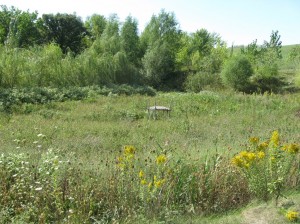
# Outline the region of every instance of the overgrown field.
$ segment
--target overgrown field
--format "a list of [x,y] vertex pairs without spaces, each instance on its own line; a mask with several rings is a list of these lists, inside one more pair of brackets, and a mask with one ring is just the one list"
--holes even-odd
[[[281,198],[287,190],[299,190],[299,183],[300,101],[300,93],[281,95],[247,95],[230,92],[216,92],[205,91],[198,93],[168,93],[158,94],[154,97],[138,95],[128,96],[112,94],[85,98],[80,101],[50,102],[42,105],[30,104],[21,104],[13,108],[14,114],[1,112],[0,123],[0,143],[1,147],[0,164],[0,223],[28,223],[86,223],[131,222],[135,220],[150,220],[171,221],[182,215],[217,214],[244,206],[253,199],[266,200]],[[148,116],[146,107],[153,104],[168,106],[172,109],[170,117],[159,113],[157,119]]]

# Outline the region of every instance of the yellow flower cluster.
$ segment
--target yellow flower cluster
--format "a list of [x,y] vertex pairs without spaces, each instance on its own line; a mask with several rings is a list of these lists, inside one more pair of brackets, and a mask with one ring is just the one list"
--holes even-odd
[[154,175],[153,180],[148,183],[147,182],[145,178],[145,175],[143,171],[141,171],[139,172],[140,184],[143,185],[148,185],[149,190],[151,190],[153,185],[154,186],[157,188],[161,188],[165,182],[165,179],[158,179],[156,175]]
[[124,154],[127,155],[134,155],[136,150],[134,146],[128,145],[124,147]]
[[261,151],[256,152],[245,151],[241,151],[239,154],[233,157],[231,163],[235,165],[236,166],[243,168],[249,168],[252,163],[256,160],[261,159],[265,157],[265,153]]
[[142,170],[139,172],[140,184],[143,185],[147,185],[147,182],[145,178],[145,174]]
[[270,141],[273,145],[274,147],[278,147],[279,145],[279,133],[276,129],[272,134]]
[[283,146],[282,150],[283,150],[289,153],[294,154],[298,153],[300,149],[300,148],[299,144],[292,143],[290,144]]
[[134,158],[136,150],[134,146],[124,146],[123,156],[119,156],[117,159],[117,166],[122,170],[127,169],[125,168],[130,168]]
[[155,187],[158,188],[162,187],[163,183],[164,185],[165,179],[158,179],[157,176],[154,176],[153,181]]
[[286,214],[287,219],[292,222],[297,220],[298,218],[298,214],[300,213],[293,211],[288,211]]
[[156,159],[156,163],[159,164],[164,164],[167,160],[167,159],[166,155],[163,154],[159,155]]
[[268,148],[269,144],[268,142],[264,142],[260,143],[257,147],[257,150],[262,151],[264,151]]

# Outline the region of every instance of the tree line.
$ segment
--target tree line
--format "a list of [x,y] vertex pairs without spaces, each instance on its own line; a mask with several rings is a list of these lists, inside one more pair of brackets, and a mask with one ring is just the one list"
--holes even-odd
[[[163,90],[175,90],[200,91],[206,88],[219,88],[227,84],[240,91],[270,90],[271,86],[264,87],[260,86],[264,82],[275,81],[271,77],[278,77],[278,61],[281,57],[281,43],[278,31],[273,31],[270,37],[270,41],[265,41],[264,46],[258,46],[256,41],[243,48],[238,57],[243,57],[249,62],[251,75],[246,76],[246,88],[240,88],[223,71],[230,60],[239,61],[233,58],[232,53],[218,34],[209,32],[203,28],[192,33],[188,33],[181,30],[174,13],[162,10],[157,15],[153,15],[144,30],[139,34],[137,20],[130,15],[122,23],[115,13],[107,18],[96,13],[84,21],[75,14],[44,14],[39,17],[38,12],[21,11],[14,7],[1,6],[0,17],[0,87],[6,88],[19,87],[50,86],[56,87],[65,86],[107,85],[112,84],[147,85]],[[279,84],[280,78],[275,78]],[[229,74],[235,74],[231,70]],[[239,82],[239,77],[235,81]]]

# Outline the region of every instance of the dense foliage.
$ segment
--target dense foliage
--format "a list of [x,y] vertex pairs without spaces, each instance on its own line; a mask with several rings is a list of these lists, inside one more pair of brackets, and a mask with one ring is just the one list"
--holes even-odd
[[236,90],[246,92],[249,86],[250,81],[249,80],[253,73],[252,65],[251,64],[249,60],[245,57],[232,57],[225,65],[221,75],[222,75],[222,79],[225,84],[231,87]]
[[[231,59],[232,55],[224,42],[218,34],[209,32],[203,28],[191,33],[187,33],[181,30],[174,13],[170,13],[163,10],[157,15],[153,15],[148,24],[141,33],[138,29],[138,21],[129,15],[122,23],[115,13],[108,18],[95,14],[83,21],[75,14],[44,14],[39,16],[38,12],[21,11],[13,7],[0,6],[0,87],[6,88],[33,87],[39,86],[52,87],[122,84],[139,85],[149,85],[157,89],[166,90],[177,90],[196,91],[222,87],[220,80],[220,74],[226,61]],[[286,83],[278,69],[282,59],[280,34],[273,31],[270,37],[262,46],[258,46],[256,41],[241,49],[241,54],[248,58],[254,71],[250,81],[252,92],[279,92]],[[299,65],[297,49],[291,51],[290,60]],[[235,89],[239,91],[244,91],[243,87]]]

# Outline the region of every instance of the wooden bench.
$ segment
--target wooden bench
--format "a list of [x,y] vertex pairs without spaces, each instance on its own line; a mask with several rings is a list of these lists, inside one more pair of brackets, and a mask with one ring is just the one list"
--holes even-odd
[[170,117],[171,108],[170,107],[160,106],[155,105],[155,106],[148,107],[148,118],[150,118],[153,113],[154,115],[154,119],[158,118],[157,117],[157,116],[156,112],[158,111],[162,111],[163,113],[167,113],[168,117]]

